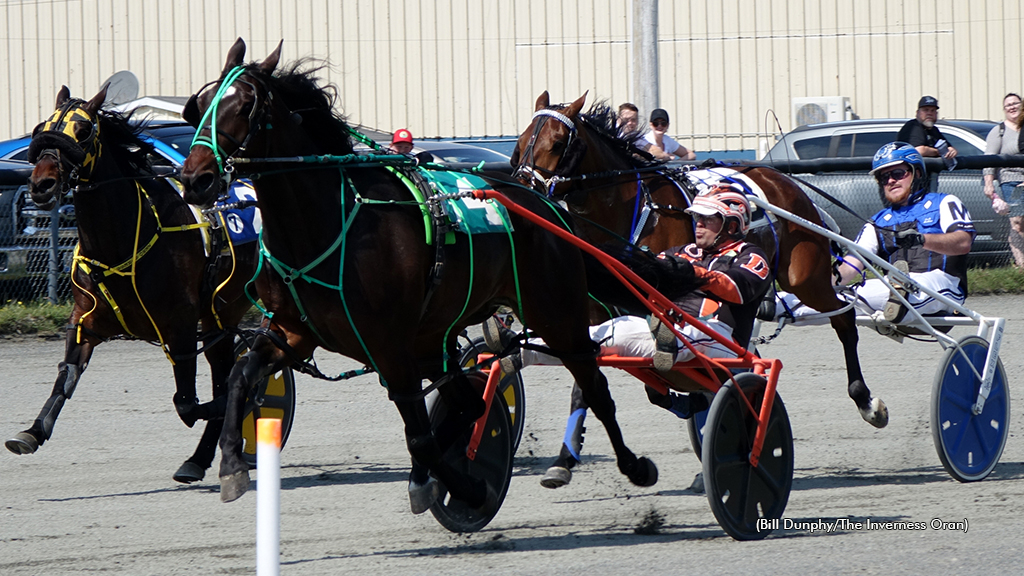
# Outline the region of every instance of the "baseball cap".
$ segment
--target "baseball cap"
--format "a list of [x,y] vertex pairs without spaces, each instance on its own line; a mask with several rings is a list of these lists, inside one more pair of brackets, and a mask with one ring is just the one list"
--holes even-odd
[[403,128],[396,131],[393,136],[392,143],[402,142],[413,143],[413,138],[411,132],[408,130]]
[[919,101],[918,108],[927,107],[939,107],[938,101],[935,97],[931,96],[923,96]]
[[669,123],[669,116],[666,110],[658,108],[653,110],[650,116],[650,121],[653,122],[657,120],[663,120]]

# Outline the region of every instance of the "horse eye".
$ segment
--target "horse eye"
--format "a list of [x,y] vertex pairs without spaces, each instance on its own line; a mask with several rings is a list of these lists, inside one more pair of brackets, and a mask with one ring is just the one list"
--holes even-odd
[[76,136],[80,139],[88,138],[92,129],[92,125],[89,121],[79,120],[75,122],[75,132]]

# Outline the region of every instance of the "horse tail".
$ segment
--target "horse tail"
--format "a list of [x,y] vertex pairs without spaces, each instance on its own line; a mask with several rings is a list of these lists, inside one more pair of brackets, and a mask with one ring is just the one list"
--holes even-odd
[[[702,286],[704,282],[697,277],[689,263],[673,259],[659,259],[649,252],[631,245],[625,247],[617,246],[613,248],[606,245],[600,247],[602,251],[624,264],[661,294],[674,302]],[[644,316],[650,312],[645,303],[639,299],[595,257],[585,253],[583,253],[587,278],[587,284],[590,295],[608,306],[618,307],[633,315]]]

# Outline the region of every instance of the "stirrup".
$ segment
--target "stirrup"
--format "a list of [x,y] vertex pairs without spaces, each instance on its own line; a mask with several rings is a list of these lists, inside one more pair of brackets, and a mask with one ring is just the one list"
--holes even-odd
[[[891,295],[885,305],[883,312],[884,320],[894,323],[898,323],[905,317],[907,310],[901,301],[894,295]],[[894,290],[901,296],[905,298],[907,294],[907,290],[903,287],[902,283],[895,281],[890,276],[890,282],[893,286]],[[893,263],[893,267],[905,274],[909,274],[909,264],[904,260],[898,260]]]
[[661,322],[657,317],[653,315],[649,317],[649,326],[656,343],[656,351],[653,357],[653,364],[655,369],[662,372],[668,372],[672,370],[678,353],[678,345],[676,336],[670,327]]
[[496,353],[503,351],[510,345],[517,335],[511,330],[496,316],[492,316],[483,322],[482,327],[484,340],[491,352]]

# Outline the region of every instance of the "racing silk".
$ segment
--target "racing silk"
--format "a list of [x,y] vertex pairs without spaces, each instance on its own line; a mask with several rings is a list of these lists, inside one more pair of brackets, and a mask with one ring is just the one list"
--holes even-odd
[[866,224],[855,242],[863,248],[878,255],[891,263],[901,259],[907,261],[910,272],[920,273],[938,269],[958,278],[960,290],[967,294],[967,255],[949,256],[930,251],[919,245],[907,250],[899,248],[895,242],[895,233],[906,229],[915,228],[922,234],[937,234],[963,230],[975,236],[976,232],[969,212],[957,197],[933,192],[925,194],[920,200],[904,206],[886,208],[874,216],[871,224]]
[[702,320],[713,317],[731,327],[734,340],[744,348],[748,345],[757,309],[764,295],[773,281],[770,266],[764,253],[758,246],[741,241],[724,244],[716,252],[705,252],[693,244],[671,248],[659,254],[658,258],[677,258],[689,261],[698,277],[706,281],[702,288],[685,296],[675,303],[684,311]]

